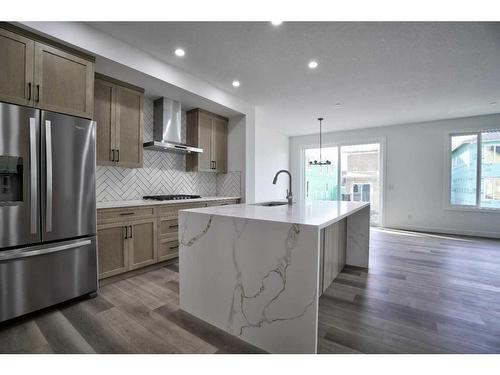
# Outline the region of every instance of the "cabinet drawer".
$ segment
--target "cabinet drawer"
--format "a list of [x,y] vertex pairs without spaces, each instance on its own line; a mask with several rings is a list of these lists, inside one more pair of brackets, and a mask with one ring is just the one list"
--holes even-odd
[[118,209],[101,209],[97,211],[97,219],[98,223],[105,221],[114,221],[119,220],[123,221],[134,220],[138,218],[146,218],[154,216],[154,207],[132,207],[125,209],[122,208]]
[[174,258],[178,256],[178,248],[179,248],[177,240],[173,240],[169,241],[160,242],[158,254],[159,261],[161,261]]
[[179,210],[187,209],[196,208],[206,207],[208,205],[205,203],[199,203],[195,204],[183,204],[167,205],[159,207],[158,211],[158,215],[165,219],[169,218],[170,219],[177,219]]
[[170,219],[166,220],[164,219],[160,219],[159,222],[159,236],[161,237],[168,236],[170,237],[174,235],[176,236],[178,231],[178,220],[176,219]]

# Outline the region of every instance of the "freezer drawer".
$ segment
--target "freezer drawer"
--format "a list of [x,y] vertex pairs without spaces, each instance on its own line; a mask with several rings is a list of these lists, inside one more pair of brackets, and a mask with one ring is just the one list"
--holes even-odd
[[0,251],[0,322],[20,316],[67,300],[97,291],[97,275],[96,242],[95,236],[81,239],[59,242],[48,245],[41,245],[7,251]]

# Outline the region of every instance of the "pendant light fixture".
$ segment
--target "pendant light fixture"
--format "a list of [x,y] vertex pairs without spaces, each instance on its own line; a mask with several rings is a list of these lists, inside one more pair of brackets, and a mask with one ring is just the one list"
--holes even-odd
[[322,159],[322,121],[325,119],[321,117],[317,119],[319,120],[320,126],[320,134],[319,132],[320,138],[320,146],[319,151],[320,149],[320,154],[319,163],[317,160],[311,161],[308,163],[311,165],[331,165],[331,161],[327,160],[323,162]]

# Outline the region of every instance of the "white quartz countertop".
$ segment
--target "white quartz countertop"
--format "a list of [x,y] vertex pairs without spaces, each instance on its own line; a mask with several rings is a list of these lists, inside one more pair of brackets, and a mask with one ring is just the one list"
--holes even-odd
[[369,203],[361,202],[331,201],[309,201],[301,203],[295,203],[291,206],[287,205],[268,207],[257,204],[242,204],[182,210],[190,213],[194,213],[242,218],[247,219],[280,222],[315,226],[322,228],[330,225],[364,208],[369,206]]
[[113,208],[134,207],[140,206],[163,205],[179,204],[194,203],[198,203],[216,201],[232,200],[236,199],[240,199],[240,197],[201,197],[203,198],[192,199],[174,200],[166,201],[146,200],[142,199],[136,200],[111,201],[105,202],[97,202],[96,206],[98,210],[99,209]]

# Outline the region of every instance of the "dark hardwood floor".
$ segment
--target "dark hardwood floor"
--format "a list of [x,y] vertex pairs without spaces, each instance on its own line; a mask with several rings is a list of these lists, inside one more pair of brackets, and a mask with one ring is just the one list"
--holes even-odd
[[[319,353],[500,353],[500,241],[481,239],[373,229],[371,233],[370,271],[347,266],[320,299]],[[0,353],[259,353],[258,349],[179,310],[178,305],[178,267],[175,263],[102,286],[97,298],[69,303],[0,326]]]
[[370,243],[371,247],[369,271],[347,266],[321,298],[319,309],[319,352],[327,353],[500,353],[500,241],[484,239],[375,229],[371,231]]

